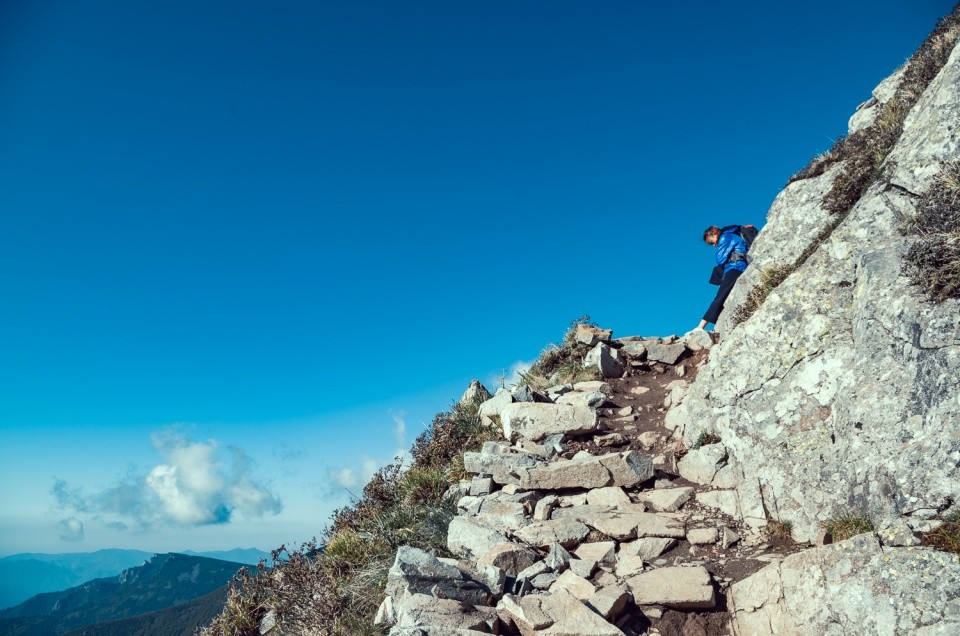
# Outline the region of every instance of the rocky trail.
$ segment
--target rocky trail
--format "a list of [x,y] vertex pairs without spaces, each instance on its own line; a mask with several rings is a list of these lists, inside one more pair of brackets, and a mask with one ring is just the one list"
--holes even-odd
[[482,452],[464,454],[465,469],[476,476],[459,486],[458,514],[449,525],[448,547],[458,560],[438,558],[414,548],[401,548],[388,576],[387,595],[378,614],[378,624],[394,625],[390,634],[433,636],[489,634],[555,635],[728,634],[730,621],[725,594],[730,585],[804,547],[768,534],[764,512],[750,507],[754,498],[722,445],[707,437],[695,449],[685,450],[671,426],[669,412],[681,402],[714,343],[707,332],[694,332],[685,337],[612,339],[610,332],[580,325],[577,340],[592,347],[583,364],[596,367],[605,379],[550,387],[539,393],[527,386],[501,391],[481,405],[480,418],[502,431],[503,440],[485,443]]

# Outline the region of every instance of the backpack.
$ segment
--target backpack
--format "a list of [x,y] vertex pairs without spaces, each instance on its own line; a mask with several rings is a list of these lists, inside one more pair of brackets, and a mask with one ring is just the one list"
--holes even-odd
[[[748,253],[759,231],[752,225],[730,225],[720,229],[721,234],[727,231],[732,230],[743,239],[746,244]],[[713,285],[720,285],[723,277],[724,265],[719,265],[713,268],[709,281]]]
[[753,225],[729,225],[720,229],[721,234],[727,231],[732,230],[744,240],[747,247],[748,252],[759,232]]

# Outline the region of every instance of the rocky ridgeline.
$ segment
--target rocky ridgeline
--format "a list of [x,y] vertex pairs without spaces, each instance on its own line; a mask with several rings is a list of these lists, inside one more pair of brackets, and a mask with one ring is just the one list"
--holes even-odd
[[[487,442],[481,451],[464,454],[464,468],[475,477],[459,486],[458,516],[449,525],[448,548],[458,559],[439,558],[412,547],[402,547],[388,576],[387,593],[376,622],[394,626],[390,634],[433,636],[485,634],[608,635],[659,633],[725,633],[729,622],[723,594],[730,584],[784,557],[770,546],[761,528],[767,523],[756,492],[744,486],[740,469],[721,444],[706,444],[677,458],[677,432],[665,426],[664,415],[681,402],[714,340],[706,332],[694,332],[683,338],[610,340],[610,332],[579,326],[577,339],[594,346],[583,365],[597,368],[606,380],[554,386],[539,394],[526,386],[510,391],[503,389],[480,406],[480,417],[502,431],[503,441]],[[474,385],[464,397],[481,389]]]
[[[660,634],[811,635],[871,634],[925,636],[960,634],[960,558],[921,544],[960,514],[960,299],[931,302],[904,268],[910,248],[921,238],[910,228],[930,200],[942,201],[940,232],[956,242],[956,178],[960,148],[960,6],[941,23],[910,60],[877,88],[850,121],[848,138],[800,173],[777,197],[717,327],[724,338],[715,346],[701,333],[658,340],[577,334],[593,348],[583,363],[600,370],[605,382],[503,393],[484,404],[483,416],[503,430],[504,439],[465,459],[476,476],[460,500],[460,514],[450,526],[449,548],[459,559],[447,561],[407,550],[397,556],[379,618],[398,634]],[[829,545],[823,529],[843,517],[862,520],[861,534]],[[771,545],[763,527],[789,530],[799,545]]]

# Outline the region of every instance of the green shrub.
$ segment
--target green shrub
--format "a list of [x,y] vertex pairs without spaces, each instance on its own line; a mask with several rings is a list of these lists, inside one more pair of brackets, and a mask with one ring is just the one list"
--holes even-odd
[[914,284],[920,287],[925,293],[938,302],[951,298],[960,298],[960,159],[947,164],[919,202],[916,217],[911,224],[904,228],[905,233],[916,236],[916,240],[906,254],[904,260],[904,271]]
[[771,537],[779,539],[792,540],[792,533],[793,527],[791,522],[771,519],[768,519],[765,531]]
[[843,514],[838,517],[827,520],[822,525],[824,530],[830,537],[833,543],[845,540],[857,535],[874,531],[874,525],[866,515],[860,512],[851,511]]
[[590,320],[590,316],[586,315],[572,321],[560,345],[551,345],[544,349],[537,360],[530,368],[525,375],[529,378],[543,378],[541,389],[561,382],[558,376],[559,372],[569,377],[572,367],[578,367],[582,369],[582,360],[590,350],[588,346],[576,341],[576,326],[581,325],[597,326]]

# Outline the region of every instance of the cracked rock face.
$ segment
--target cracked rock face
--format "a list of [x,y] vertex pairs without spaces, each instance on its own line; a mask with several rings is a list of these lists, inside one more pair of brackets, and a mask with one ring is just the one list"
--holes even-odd
[[955,556],[926,548],[882,548],[874,534],[863,534],[841,543],[788,556],[782,563],[771,565],[731,587],[729,599],[733,616],[734,633],[738,636],[773,634],[804,636],[838,635],[851,633],[884,635],[906,634],[943,635],[960,633],[960,567]]
[[821,522],[851,509],[862,511],[880,528],[905,517],[910,524],[948,507],[960,489],[960,436],[953,434],[960,426],[960,302],[949,300],[939,304],[926,301],[901,273],[902,257],[909,244],[899,229],[945,162],[960,155],[960,46],[908,115],[901,137],[882,166],[882,172],[831,235],[814,249],[811,257],[771,293],[750,319],[734,327],[731,317],[768,266],[792,264],[831,220],[821,204],[839,169],[839,164],[818,177],[792,183],[778,198],[751,252],[752,262],[732,294],[718,328],[723,336],[676,414],[689,445],[704,431],[716,432],[750,483],[759,483],[762,505],[772,517],[791,522],[796,540],[815,540]]

